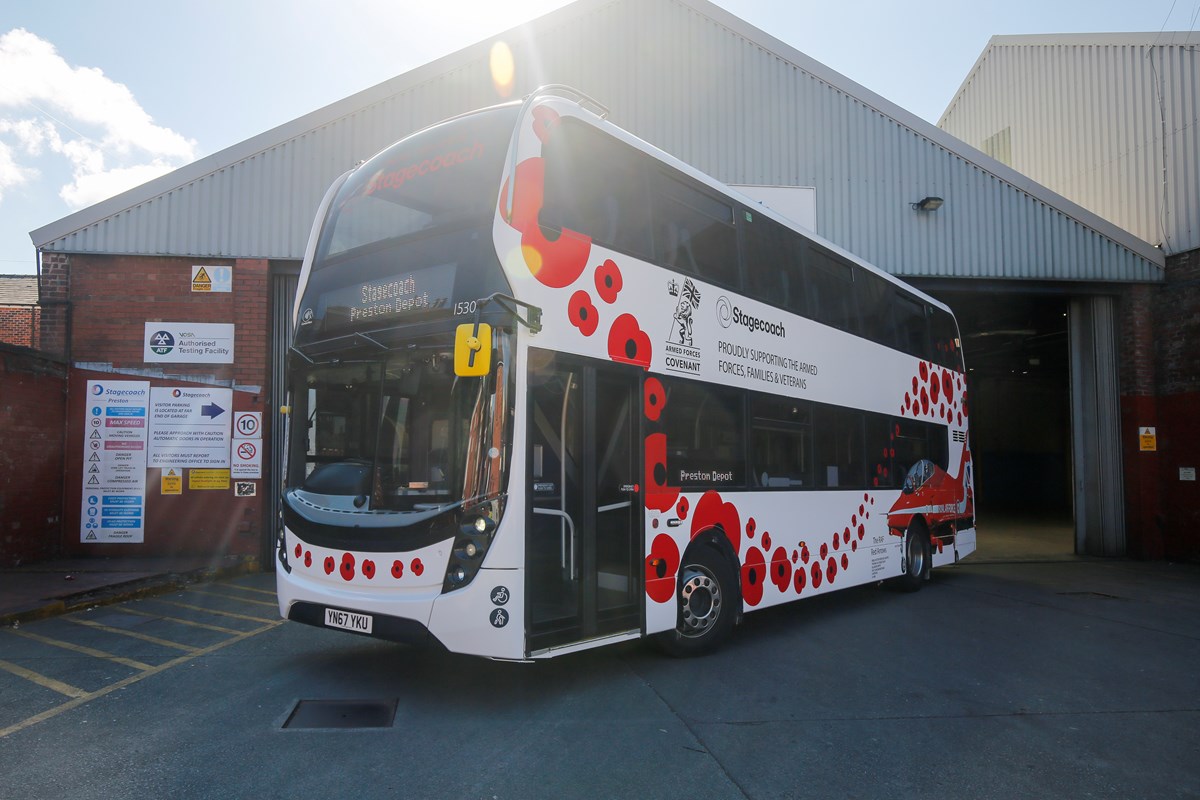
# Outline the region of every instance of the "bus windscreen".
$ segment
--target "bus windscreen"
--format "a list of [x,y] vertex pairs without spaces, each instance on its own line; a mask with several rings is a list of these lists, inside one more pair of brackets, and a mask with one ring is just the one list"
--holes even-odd
[[499,189],[499,180],[516,116],[516,108],[502,107],[448,121],[398,142],[355,170],[338,191],[324,220],[297,328],[298,345],[354,330],[375,330],[405,324],[452,308],[456,301],[470,301],[508,288],[490,243],[490,228]]

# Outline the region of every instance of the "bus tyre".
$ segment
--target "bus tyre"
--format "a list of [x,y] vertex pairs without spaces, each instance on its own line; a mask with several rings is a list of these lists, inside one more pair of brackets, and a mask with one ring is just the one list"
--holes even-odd
[[688,657],[706,654],[713,651],[731,634],[736,620],[738,599],[736,573],[726,557],[709,546],[694,546],[688,552],[680,569],[677,593],[678,612],[676,629],[658,634],[658,643],[669,654],[676,657]]
[[899,591],[910,592],[918,591],[931,572],[932,549],[929,533],[924,523],[919,520],[914,520],[907,529],[904,544],[905,573],[894,579],[894,585]]

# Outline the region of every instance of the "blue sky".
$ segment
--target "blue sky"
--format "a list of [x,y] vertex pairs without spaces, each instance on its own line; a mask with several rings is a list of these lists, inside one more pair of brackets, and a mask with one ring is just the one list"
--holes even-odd
[[[140,183],[564,5],[565,0],[486,0],[413,3],[393,0],[209,0],[187,3],[153,0],[100,3],[89,0],[5,0],[0,7],[0,274],[34,273],[37,264],[29,232]],[[716,0],[716,4],[928,121],[935,123],[992,34],[1186,30],[1196,27],[1200,0],[925,0],[919,4],[885,0]]]

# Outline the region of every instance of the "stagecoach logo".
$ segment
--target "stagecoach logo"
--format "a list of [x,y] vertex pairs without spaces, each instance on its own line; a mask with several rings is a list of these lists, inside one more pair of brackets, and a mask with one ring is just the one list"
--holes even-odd
[[307,325],[312,324],[314,317],[314,311],[310,308],[305,308],[302,313],[300,323],[302,325]]
[[718,323],[724,328],[728,329],[731,325],[735,325],[746,328],[750,333],[761,332],[782,338],[786,338],[786,329],[783,323],[766,320],[744,312],[740,307],[733,305],[727,297],[721,296],[717,301],[715,306]]
[[668,283],[668,294],[675,299],[672,326],[665,348],[665,366],[668,371],[695,375],[699,375],[701,363],[701,351],[695,347],[693,331],[694,312],[698,309],[701,299],[701,294],[697,286],[689,279],[685,278],[682,286],[673,278]]

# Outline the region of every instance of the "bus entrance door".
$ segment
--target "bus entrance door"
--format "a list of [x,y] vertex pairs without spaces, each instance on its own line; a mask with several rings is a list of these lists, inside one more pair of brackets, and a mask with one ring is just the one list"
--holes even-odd
[[640,470],[638,439],[640,370],[533,348],[529,357],[529,462],[528,485],[530,517],[527,523],[526,559],[528,624],[527,650],[531,653],[640,627],[641,516],[638,477]]

